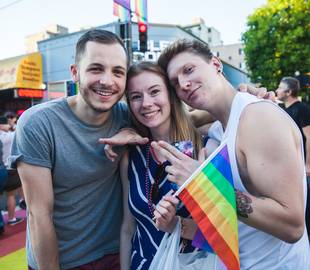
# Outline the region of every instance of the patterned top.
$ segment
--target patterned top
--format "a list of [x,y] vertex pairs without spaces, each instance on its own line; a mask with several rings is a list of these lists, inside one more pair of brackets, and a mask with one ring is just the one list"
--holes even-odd
[[[156,205],[164,195],[172,189],[176,190],[176,185],[167,180],[167,174],[164,170],[161,179],[156,180],[158,174],[158,170],[160,166],[154,158],[150,149],[150,144],[131,147],[129,153],[128,177],[130,182],[129,193],[129,208],[136,221],[137,225],[132,241],[131,269],[139,270],[142,269],[148,269],[164,235],[164,232],[160,231],[156,228],[152,219],[151,207],[152,203]],[[159,186],[157,198],[150,202],[151,185],[158,180]],[[183,205],[178,206],[177,215],[184,217],[189,217],[189,214]],[[189,244],[184,248],[184,252],[189,252],[195,249]],[[147,170],[150,174],[146,175]],[[149,170],[146,169],[148,166]]]

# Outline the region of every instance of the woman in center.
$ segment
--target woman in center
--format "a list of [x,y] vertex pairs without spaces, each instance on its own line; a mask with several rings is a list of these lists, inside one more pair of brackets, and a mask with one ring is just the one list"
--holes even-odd
[[[124,198],[124,217],[121,232],[121,269],[148,269],[165,232],[171,232],[176,224],[175,209],[173,205],[178,203],[177,199],[170,196],[172,190],[176,190],[178,188],[166,178],[165,166],[169,165],[163,159],[149,144],[130,146],[128,152],[124,157],[121,164],[121,170]],[[131,67],[128,72],[127,81],[126,97],[136,128],[142,136],[148,137],[152,141],[164,140],[173,144],[180,150],[197,159],[199,151],[202,147],[201,135],[196,130],[189,120],[181,102],[174,92],[169,90],[169,84],[165,74],[157,64],[148,62],[142,62]],[[182,239],[180,249],[184,252],[192,252],[195,248],[190,244],[198,228],[183,205],[179,205],[176,215],[182,217],[181,221],[182,227],[181,233]],[[154,222],[154,211],[157,218]]]

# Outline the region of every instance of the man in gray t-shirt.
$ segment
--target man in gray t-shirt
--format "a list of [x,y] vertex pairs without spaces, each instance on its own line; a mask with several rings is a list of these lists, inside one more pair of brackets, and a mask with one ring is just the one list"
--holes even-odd
[[[119,102],[124,93],[128,61],[126,51],[121,40],[111,32],[100,30],[90,30],[81,37],[77,43],[75,64],[71,66],[72,79],[80,84],[79,93],[74,96],[53,101],[35,106],[26,111],[19,120],[12,150],[11,166],[16,166],[21,177],[28,209],[27,244],[27,256],[30,269],[69,269],[84,265],[97,265],[98,269],[119,269],[118,251],[119,247],[119,235],[122,213],[122,200],[118,166],[119,162],[109,162],[104,153],[104,145],[98,143],[99,138],[112,136],[121,128],[129,125],[129,116],[126,104]],[[119,154],[124,150],[120,146]]]

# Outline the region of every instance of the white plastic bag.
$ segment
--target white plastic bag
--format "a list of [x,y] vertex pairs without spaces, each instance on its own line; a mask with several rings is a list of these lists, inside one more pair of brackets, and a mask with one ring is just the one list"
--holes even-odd
[[163,238],[159,247],[154,257],[150,266],[149,270],[214,270],[218,269],[218,262],[217,256],[211,253],[204,251],[197,251],[190,253],[179,253],[179,249],[181,229],[180,220],[176,225],[172,234],[166,233]]

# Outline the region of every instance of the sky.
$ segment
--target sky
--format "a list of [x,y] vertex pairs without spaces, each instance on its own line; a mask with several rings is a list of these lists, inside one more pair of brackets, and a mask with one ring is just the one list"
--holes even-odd
[[[73,32],[77,31],[82,27],[87,27],[103,25],[117,20],[117,17],[113,16],[113,0],[0,0],[0,59],[3,59],[23,54],[25,54],[25,37],[32,34],[40,32],[47,26],[53,24],[58,24],[69,28],[69,32]],[[180,0],[148,0],[148,19],[150,23],[167,23],[172,24],[187,25],[191,24],[194,18],[201,17],[205,22],[207,26],[213,26],[220,32],[224,44],[230,44],[239,42],[241,38],[241,33],[246,32],[246,24],[247,16],[253,13],[255,9],[265,4],[267,0]]]

